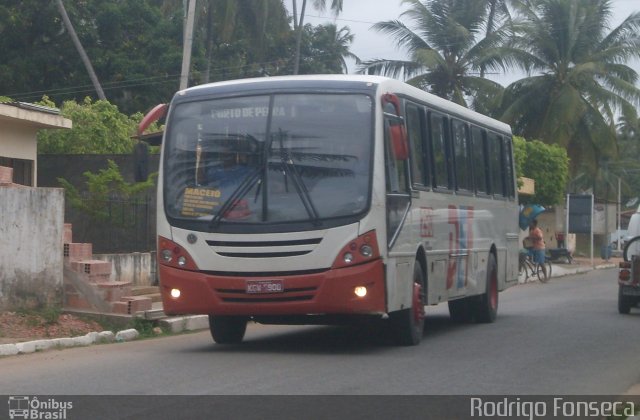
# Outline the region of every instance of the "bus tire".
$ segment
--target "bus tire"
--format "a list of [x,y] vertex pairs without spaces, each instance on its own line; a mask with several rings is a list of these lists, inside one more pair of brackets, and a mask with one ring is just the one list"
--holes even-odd
[[245,334],[248,319],[246,317],[232,316],[219,316],[209,315],[209,324],[211,336],[216,343],[221,344],[236,344],[241,342]]
[[390,313],[392,327],[397,343],[404,346],[411,346],[419,344],[424,334],[425,317],[426,293],[424,271],[420,262],[416,261],[414,265],[412,296],[412,300],[410,308]]
[[618,310],[620,314],[629,314],[631,309],[632,303],[631,298],[632,300],[632,297],[626,296],[623,294],[623,290],[622,286],[619,286],[618,299]]
[[477,322],[484,323],[490,323],[494,322],[497,316],[498,304],[498,287],[497,264],[494,254],[490,253],[488,258],[487,267],[486,289],[484,294],[480,295],[477,300],[474,310],[474,317]]

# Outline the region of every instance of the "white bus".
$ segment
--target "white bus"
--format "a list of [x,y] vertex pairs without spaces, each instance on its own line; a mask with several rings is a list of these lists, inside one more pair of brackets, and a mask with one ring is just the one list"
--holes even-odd
[[511,133],[509,126],[398,81],[378,76],[317,75],[237,80],[203,85],[179,91],[168,106],[159,106],[142,121],[141,129],[166,113],[158,189],[157,235],[160,283],[165,314],[208,314],[213,340],[218,343],[242,342],[248,322],[329,324],[364,318],[380,318],[385,328],[391,328],[399,344],[414,345],[422,339],[426,306],[448,301],[451,318],[457,321],[493,322],[498,308],[498,292],[518,282],[518,213]]

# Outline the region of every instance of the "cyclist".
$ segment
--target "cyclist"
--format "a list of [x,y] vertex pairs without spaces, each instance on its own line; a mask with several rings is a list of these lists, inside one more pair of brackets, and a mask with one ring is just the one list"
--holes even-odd
[[534,219],[530,222],[529,229],[529,234],[528,238],[532,244],[530,251],[533,258],[533,263],[540,264],[545,278],[549,277],[548,276],[547,271],[545,264],[545,250],[546,248],[543,236],[542,230],[538,227],[538,223],[536,219]]

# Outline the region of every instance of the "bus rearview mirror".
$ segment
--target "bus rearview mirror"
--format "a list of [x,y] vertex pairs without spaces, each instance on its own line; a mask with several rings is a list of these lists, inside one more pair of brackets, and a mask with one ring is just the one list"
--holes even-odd
[[391,139],[394,155],[396,160],[404,160],[408,159],[409,154],[407,137],[405,128],[403,124],[395,124],[390,126]]

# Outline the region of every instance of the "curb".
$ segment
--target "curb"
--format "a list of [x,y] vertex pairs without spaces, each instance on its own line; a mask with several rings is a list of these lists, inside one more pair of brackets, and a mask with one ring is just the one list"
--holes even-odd
[[[91,332],[83,336],[48,339],[42,339],[11,344],[0,344],[0,357],[21,354],[27,354],[45,350],[87,346],[95,344],[103,344],[117,342],[126,342],[136,340],[140,335],[139,331],[135,329],[128,329],[119,331],[115,334],[111,331]],[[204,315],[195,315],[197,316],[176,317],[159,320],[160,325],[164,327],[172,334],[179,333],[186,331],[197,331],[209,328],[208,320],[208,316]]]

